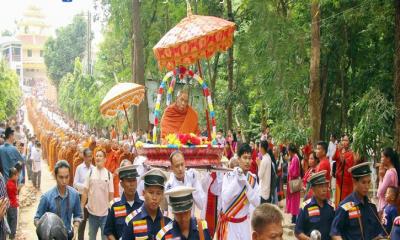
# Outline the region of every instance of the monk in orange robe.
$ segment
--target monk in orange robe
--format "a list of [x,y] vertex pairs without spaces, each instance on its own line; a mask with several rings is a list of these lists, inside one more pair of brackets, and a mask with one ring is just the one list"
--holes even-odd
[[[68,165],[73,166],[73,158],[76,151],[76,144],[75,140],[72,140],[67,144],[64,157],[64,159],[70,164]],[[73,177],[74,171],[73,173],[73,168],[71,167],[69,171],[70,172],[69,185],[72,186],[73,182]]]
[[93,158],[92,163],[95,167],[95,160],[96,154],[95,156],[95,151],[97,144],[96,139],[94,135],[93,135],[90,137],[89,144],[88,148],[92,151],[93,155]]
[[198,134],[200,133],[198,125],[198,116],[196,112],[193,108],[188,105],[189,97],[188,90],[182,89],[178,94],[176,102],[167,107],[164,112],[163,116],[161,120],[161,138],[165,138],[168,134],[173,133],[182,133],[187,134],[191,133]]
[[348,169],[355,165],[354,153],[350,148],[349,137],[346,135],[344,135],[341,140],[341,142],[336,150],[335,154],[333,158],[336,162],[336,183],[335,202],[335,206],[339,206],[339,203],[345,198],[353,192],[352,176]]
[[[119,157],[117,162],[114,162],[114,165],[119,167],[122,161],[124,160],[128,160],[132,163],[133,163],[135,156],[133,153],[131,153],[130,145],[128,143],[124,143],[122,147],[119,151]],[[119,190],[118,192],[120,180],[118,175],[116,172],[112,175],[114,176],[113,180],[114,188],[114,197],[119,197]]]
[[58,160],[59,160],[58,158],[58,154],[57,154],[59,151],[61,147],[62,142],[60,138],[57,138],[57,139],[54,146],[53,164],[53,168],[50,170],[53,171],[54,169],[54,167]]
[[66,145],[70,143],[67,142],[63,142],[61,143],[61,147],[58,151],[58,155],[57,156],[58,160],[65,160]]
[[73,159],[72,170],[75,176],[76,170],[76,168],[84,161],[83,156],[83,152],[85,148],[81,145],[80,146],[79,144],[78,149],[75,153],[73,157]]
[[[110,171],[113,174],[114,178],[114,189],[115,187],[114,193],[114,197],[119,197],[119,190],[118,192],[119,186],[118,188],[119,180],[115,178],[118,177],[118,174],[116,174],[116,169],[118,169],[120,164],[119,160],[122,152],[120,151],[118,147],[118,142],[117,144],[116,140],[113,140],[111,144],[111,150],[109,154],[106,154],[106,161],[105,166],[109,172]],[[115,181],[116,179],[116,183]]]
[[50,171],[52,171],[54,170],[54,166],[56,161],[56,150],[58,142],[57,143],[57,139],[54,134],[50,143],[49,152],[49,165]]

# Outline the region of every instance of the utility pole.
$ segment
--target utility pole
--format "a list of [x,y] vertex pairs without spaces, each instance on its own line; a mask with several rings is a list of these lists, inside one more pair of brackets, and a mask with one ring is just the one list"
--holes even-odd
[[87,74],[92,75],[92,65],[91,54],[92,56],[91,47],[91,14],[90,10],[88,10],[87,17],[87,38],[86,36],[87,43],[86,47],[88,48],[86,50],[87,54],[87,59],[86,70]]

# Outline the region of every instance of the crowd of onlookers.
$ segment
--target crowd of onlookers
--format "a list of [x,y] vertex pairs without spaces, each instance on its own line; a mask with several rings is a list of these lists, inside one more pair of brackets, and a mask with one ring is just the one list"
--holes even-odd
[[[31,180],[33,177],[40,169],[41,155],[37,161],[33,160],[35,157],[35,150],[32,142],[28,140],[29,130],[20,125],[23,118],[22,112],[20,112],[16,117],[11,119],[7,122],[0,122],[0,239],[5,239],[8,235],[9,239],[15,239],[18,220],[19,194],[27,179]],[[39,162],[39,167],[37,167],[37,162]],[[37,151],[41,149],[36,147]]]

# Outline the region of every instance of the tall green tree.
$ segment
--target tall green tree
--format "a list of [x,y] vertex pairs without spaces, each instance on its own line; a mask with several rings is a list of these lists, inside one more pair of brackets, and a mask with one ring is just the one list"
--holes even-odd
[[[132,74],[133,81],[145,87],[145,79],[144,46],[142,30],[141,15],[141,6],[139,0],[132,0],[132,34],[133,48],[132,61],[133,65]],[[148,110],[147,97],[145,97],[142,103],[136,108],[136,112],[134,115],[134,119],[135,129],[148,129],[149,125],[149,117]]]
[[394,70],[394,102],[396,107],[395,110],[395,129],[394,133],[395,139],[395,146],[398,151],[400,150],[400,0],[396,0],[394,1],[395,5],[395,44],[394,42],[395,47]]
[[3,121],[14,115],[19,107],[21,99],[22,94],[19,85],[18,77],[16,73],[8,67],[8,66],[4,61],[0,61],[0,121]]
[[62,77],[68,73],[72,73],[74,68],[74,62],[76,57],[82,59],[84,55],[87,37],[87,24],[84,16],[81,14],[75,16],[72,23],[64,27],[62,27],[56,30],[56,38],[50,37],[47,41],[44,48],[44,58],[48,73],[51,79],[58,89]]

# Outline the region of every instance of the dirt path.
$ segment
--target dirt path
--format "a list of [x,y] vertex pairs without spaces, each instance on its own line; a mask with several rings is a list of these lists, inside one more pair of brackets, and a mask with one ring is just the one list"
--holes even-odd
[[18,239],[23,239],[30,240],[37,239],[36,233],[36,229],[33,223],[34,216],[36,212],[40,199],[41,195],[48,190],[56,185],[55,180],[48,170],[48,166],[46,162],[42,162],[42,173],[41,190],[37,190],[33,187],[31,182],[29,180],[24,188],[21,190],[20,197],[21,206],[19,210],[19,220],[18,229],[17,233]]

